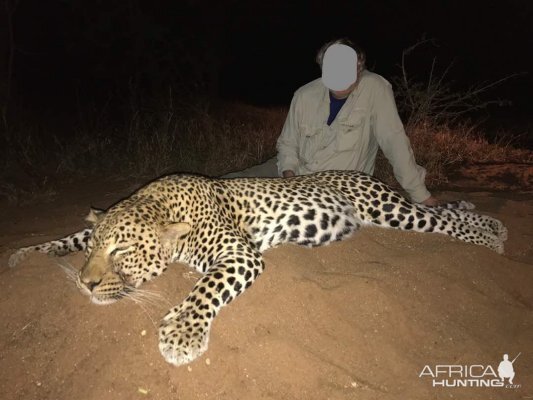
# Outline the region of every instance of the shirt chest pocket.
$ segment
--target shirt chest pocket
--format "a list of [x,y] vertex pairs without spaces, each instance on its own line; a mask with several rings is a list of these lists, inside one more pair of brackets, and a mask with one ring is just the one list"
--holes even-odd
[[322,131],[322,127],[309,125],[303,125],[301,129],[301,133],[299,146],[298,153],[300,159],[305,162],[312,162],[316,153],[319,149],[321,145],[323,138]]
[[363,139],[365,124],[366,120],[365,115],[365,110],[360,109],[345,120],[339,121],[338,128],[339,130],[336,136],[336,151],[340,152],[354,150]]

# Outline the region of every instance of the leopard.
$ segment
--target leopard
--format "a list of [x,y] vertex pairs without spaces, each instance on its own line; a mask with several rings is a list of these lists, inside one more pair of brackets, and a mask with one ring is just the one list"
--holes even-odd
[[104,211],[92,209],[87,217],[88,227],[63,238],[18,249],[10,256],[9,265],[14,268],[30,251],[59,256],[78,251],[85,251],[85,262],[75,277],[77,286],[94,304],[106,305],[127,297],[143,284],[163,274],[172,262],[185,263],[201,274],[191,291],[182,302],[171,308],[162,319],[158,331],[159,351],[167,362],[178,366],[190,363],[207,351],[212,322],[222,309],[248,289],[266,268],[262,255],[267,249],[286,243],[309,247],[321,246],[345,239],[365,225],[409,231],[444,234],[467,243],[484,246],[500,254],[504,252],[503,242],[507,239],[507,230],[501,221],[489,216],[475,213],[473,204],[462,200],[433,207],[412,202],[395,189],[372,176],[355,171],[326,171],[288,178],[214,178],[191,174],[176,174],[157,179]]

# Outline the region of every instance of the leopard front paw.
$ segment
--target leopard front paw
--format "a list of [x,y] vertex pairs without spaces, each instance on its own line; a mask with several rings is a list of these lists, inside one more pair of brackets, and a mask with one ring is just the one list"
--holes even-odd
[[178,366],[190,363],[204,353],[208,349],[209,329],[209,324],[205,320],[199,319],[197,314],[190,312],[183,312],[177,315],[167,315],[162,322],[159,329],[159,348],[161,353],[167,362]]

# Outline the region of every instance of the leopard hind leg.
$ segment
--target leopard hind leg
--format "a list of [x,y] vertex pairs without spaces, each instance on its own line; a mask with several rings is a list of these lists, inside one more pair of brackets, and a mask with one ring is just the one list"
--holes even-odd
[[[366,221],[376,225],[404,230],[411,230],[419,232],[432,232],[445,234],[466,242],[485,246],[500,254],[504,252],[503,240],[504,234],[500,237],[496,232],[505,232],[505,228],[496,228],[502,223],[490,217],[478,215],[470,212],[459,210],[451,210],[440,207],[430,207],[413,203],[404,199],[396,203],[390,202],[382,204],[376,204],[371,213],[364,216]],[[493,229],[483,229],[490,222]]]

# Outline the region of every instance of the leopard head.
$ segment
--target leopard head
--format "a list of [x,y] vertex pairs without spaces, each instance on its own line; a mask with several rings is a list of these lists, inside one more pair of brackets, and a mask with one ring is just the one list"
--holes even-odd
[[99,211],[92,209],[86,219],[93,227],[93,233],[87,248],[86,261],[77,278],[77,285],[83,293],[91,297],[91,301],[96,304],[110,304],[122,298],[131,293],[143,283],[163,273],[180,240],[184,239],[190,231],[190,225],[182,222],[159,223],[150,215],[128,207],[124,208],[115,206],[107,212]]

